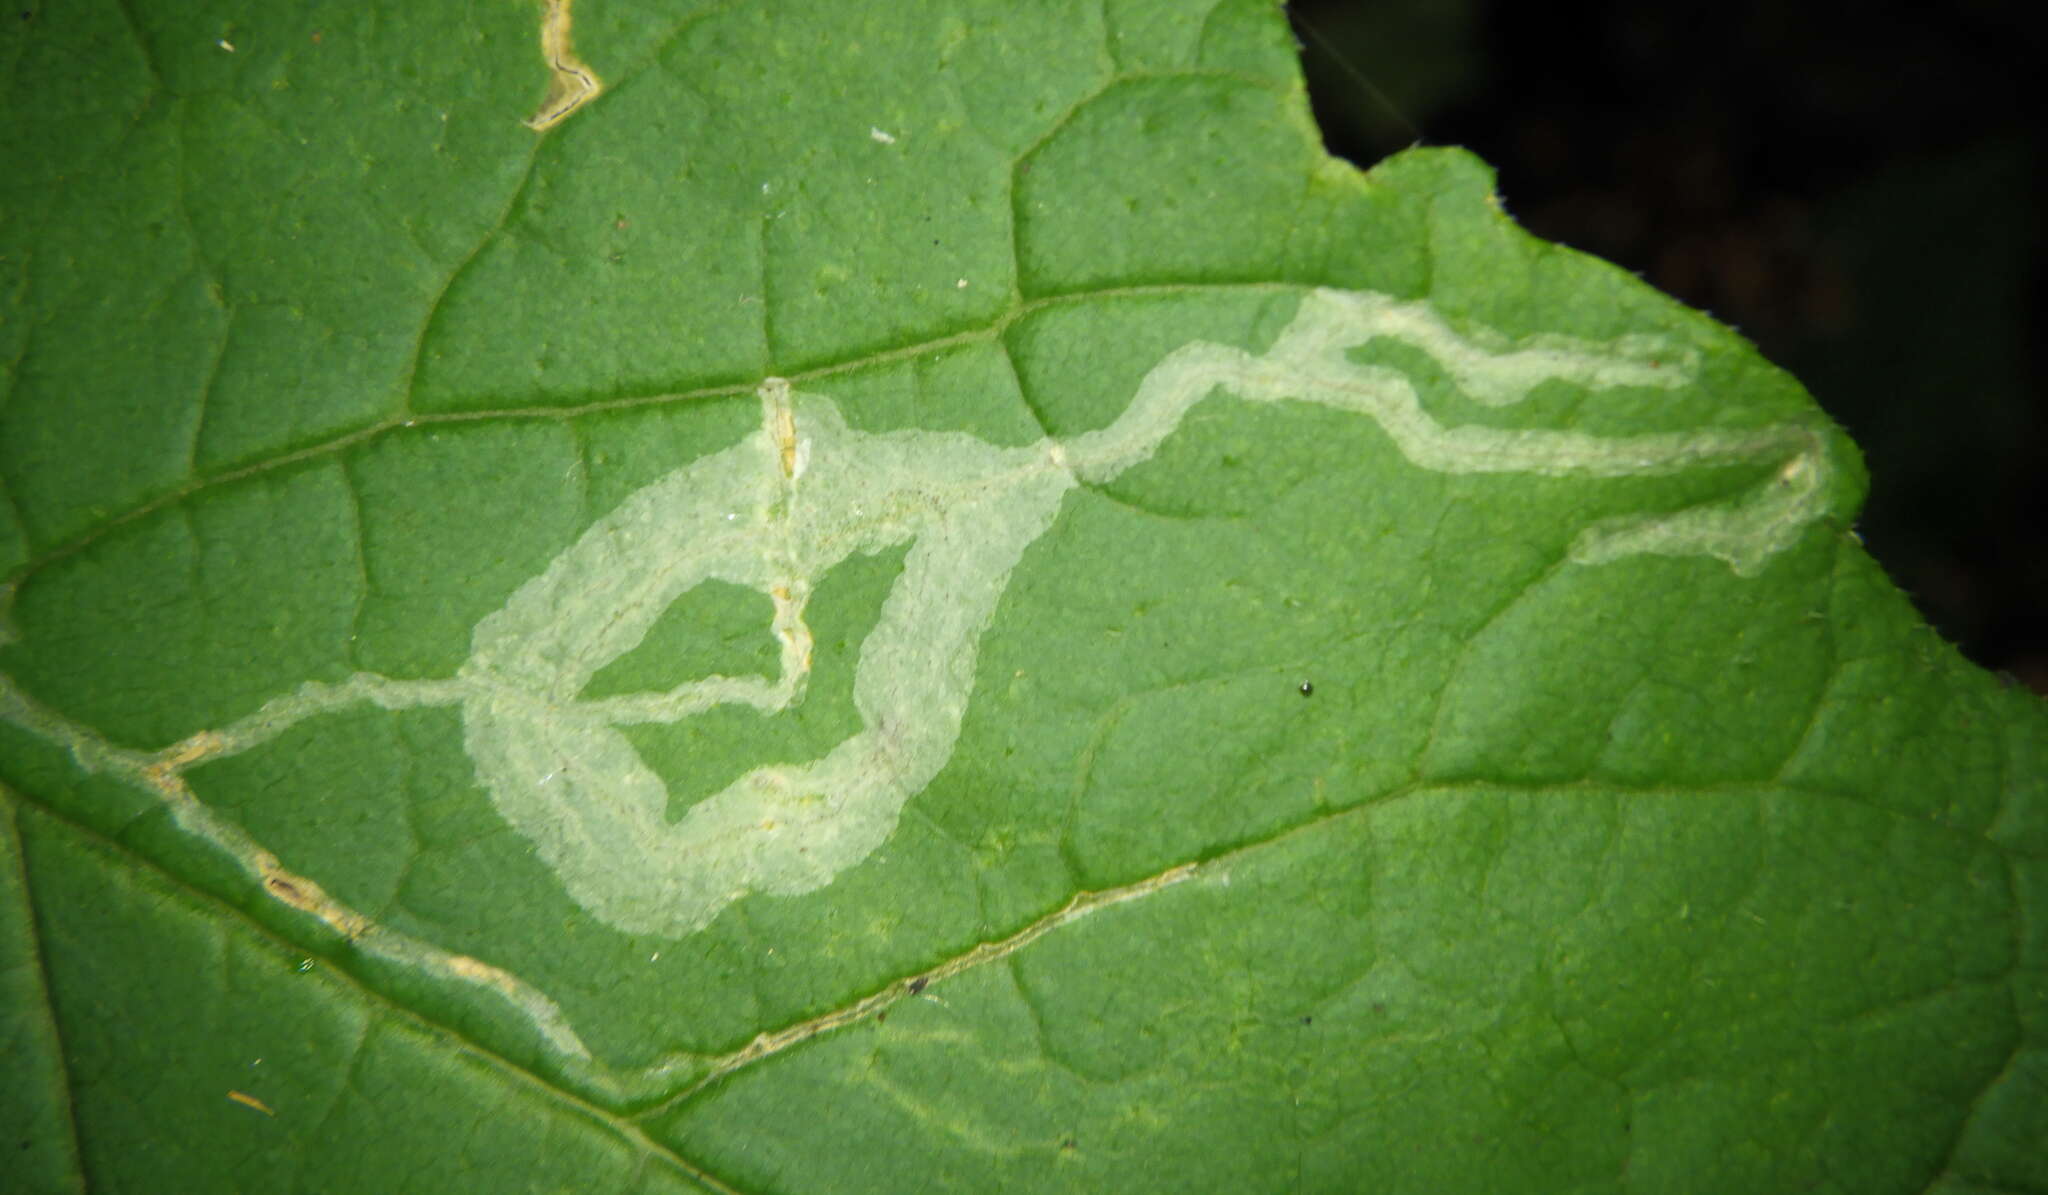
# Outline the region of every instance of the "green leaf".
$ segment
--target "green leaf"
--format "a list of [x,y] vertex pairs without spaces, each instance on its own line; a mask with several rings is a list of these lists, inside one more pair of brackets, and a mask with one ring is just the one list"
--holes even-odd
[[1321,153],[1282,15],[1268,0],[785,4],[212,5],[139,2],[28,8],[0,34],[10,118],[0,128],[0,569],[0,1112],[9,1186],[32,1190],[1376,1190],[2021,1191],[2048,1184],[2048,715],[1930,634],[1853,536],[1862,465],[1804,392],[1733,333],[1604,264],[1521,233],[1469,155],[1416,149],[1362,173]]

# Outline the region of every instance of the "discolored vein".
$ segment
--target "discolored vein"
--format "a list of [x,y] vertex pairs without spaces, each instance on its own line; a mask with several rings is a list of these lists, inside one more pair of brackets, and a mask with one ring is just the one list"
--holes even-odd
[[547,94],[538,111],[524,123],[537,132],[543,132],[559,124],[602,92],[603,84],[594,70],[576,54],[572,37],[573,0],[545,0],[540,35],[542,52],[551,72]]
[[[245,729],[230,727],[226,733],[205,730],[152,755],[119,747],[43,708],[19,691],[11,679],[0,675],[0,717],[64,749],[84,772],[110,774],[159,800],[180,828],[215,847],[237,864],[271,899],[315,919],[364,953],[496,994],[528,1020],[570,1071],[582,1073],[601,1091],[617,1079],[594,1061],[553,1000],[503,970],[473,958],[447,951],[384,927],[327,894],[316,880],[287,869],[278,857],[240,827],[197,799],[182,775],[188,768],[237,748],[246,740],[260,741],[270,730],[259,717]],[[666,1067],[685,1067],[688,1061],[677,1058],[646,1072],[659,1077]],[[346,700],[359,699],[344,688]]]
[[1146,897],[1195,877],[1200,865],[1184,862],[1137,881],[1117,887],[1077,893],[1064,906],[1003,938],[983,943],[917,973],[893,981],[859,999],[802,1022],[763,1032],[736,1051],[710,1059],[705,1075],[666,1100],[636,1115],[633,1119],[643,1121],[660,1116],[731,1075],[814,1038],[874,1017],[899,1000],[921,995],[928,987],[988,963],[1005,960],[1048,934],[1099,911]]
[[[491,1069],[540,1096],[566,1106],[646,1154],[716,1191],[731,1189],[674,1148],[648,1136],[639,1125],[557,1081],[549,1079],[480,1042],[462,1030],[397,1001],[338,967],[317,968],[318,981],[343,988],[355,1002],[368,1007],[371,1022],[380,1019],[406,1024],[460,1058]],[[98,831],[49,808],[32,805],[38,817],[120,863],[124,869],[162,887],[205,916],[209,925],[225,940],[231,929],[254,938],[272,956],[298,957],[302,951],[267,926],[120,843],[108,839]],[[1,787],[7,814],[7,844],[18,842],[14,821],[21,798]],[[360,1042],[351,1059],[361,1058]]]

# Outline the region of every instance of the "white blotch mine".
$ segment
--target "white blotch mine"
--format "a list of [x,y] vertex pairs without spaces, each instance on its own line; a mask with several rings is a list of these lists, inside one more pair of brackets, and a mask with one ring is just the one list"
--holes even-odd
[[[466,746],[503,816],[531,840],[581,906],[627,932],[681,935],[699,928],[742,894],[810,892],[869,855],[892,833],[902,808],[950,759],[973,686],[978,643],[1024,550],[1050,527],[1064,494],[1081,481],[1103,482],[1151,456],[1193,406],[1219,387],[1249,402],[1312,402],[1364,415],[1378,423],[1413,464],[1433,471],[1617,477],[1771,458],[1787,461],[1772,487],[1731,506],[1601,521],[1578,536],[1572,559],[1589,564],[1638,553],[1711,554],[1747,575],[1820,513],[1828,464],[1816,433],[1798,426],[1605,438],[1570,431],[1441,426],[1423,411],[1412,383],[1393,368],[1351,362],[1348,350],[1386,336],[1428,352],[1476,402],[1504,406],[1554,378],[1589,388],[1685,386],[1694,368],[1692,356],[1650,337],[1595,344],[1559,338],[1481,342],[1454,332],[1426,306],[1369,294],[1314,291],[1265,355],[1197,341],[1171,353],[1147,374],[1126,412],[1112,426],[1062,442],[1004,449],[963,434],[909,431],[875,435],[849,429],[829,397],[794,392],[779,378],[763,384],[761,430],[732,448],[689,464],[628,498],[478,626],[461,676]],[[854,552],[871,553],[909,542],[908,557],[859,656],[853,695],[864,728],[819,760],[754,769],[669,823],[667,788],[616,728],[631,722],[676,722],[725,703],[776,713],[800,699],[811,658],[803,604],[821,577]],[[584,701],[577,696],[596,672],[636,646],[674,600],[712,578],[768,595],[782,654],[780,679],[705,677],[656,693]]]
[[[761,426],[735,446],[685,465],[628,497],[474,627],[471,655],[452,678],[399,680],[364,674],[279,695],[244,720],[198,733],[157,756],[127,756],[30,702],[0,676],[0,717],[151,790],[207,837],[232,847],[277,899],[312,912],[365,945],[500,992],[574,1046],[553,1004],[505,974],[376,928],[208,811],[183,784],[184,769],[249,749],[314,716],[367,702],[387,709],[460,706],[466,748],[498,811],[529,840],[579,906],[621,931],[677,937],[698,930],[745,893],[794,894],[816,890],[875,851],[892,833],[903,808],[950,760],[974,686],[978,647],[1023,552],[1052,526],[1065,495],[1081,483],[1104,483],[1152,456],[1197,403],[1220,391],[1247,402],[1317,404],[1370,418],[1415,467],[1439,472],[1616,478],[1733,464],[1775,467],[1771,479],[1733,502],[1598,520],[1576,534],[1569,558],[1586,566],[1642,554],[1710,556],[1752,576],[1825,512],[1833,466],[1822,433],[1802,424],[1605,437],[1569,430],[1444,425],[1424,410],[1414,384],[1394,366],[1352,361],[1352,350],[1388,338],[1426,354],[1476,403],[1505,407],[1554,379],[1595,391],[1618,387],[1675,389],[1692,384],[1698,363],[1685,348],[1640,335],[1602,342],[1458,332],[1426,305],[1364,292],[1308,292],[1287,327],[1264,354],[1192,341],[1155,364],[1113,424],[1075,437],[1008,449],[959,433],[910,430],[871,435],[848,427],[831,399],[771,378],[760,387]],[[852,695],[862,729],[816,760],[754,768],[669,822],[669,792],[619,728],[636,723],[676,723],[727,704],[775,715],[802,700],[814,653],[804,609],[817,584],[844,559],[907,545],[903,566],[857,656]],[[595,673],[637,646],[672,602],[709,579],[754,589],[769,598],[780,675],[685,678],[668,690],[586,700],[581,694]],[[565,47],[568,0],[547,8]],[[0,589],[0,633],[14,591]]]
[[[1074,476],[1053,464],[1045,446],[1000,449],[965,434],[912,431],[870,436],[847,428],[830,399],[796,393],[777,378],[762,386],[763,428],[739,444],[680,469],[628,498],[475,628],[472,657],[461,671],[466,746],[502,815],[529,838],[579,904],[623,931],[675,935],[691,932],[747,891],[794,894],[819,888],[886,840],[904,803],[932,779],[951,755],[972,688],[978,642],[1024,549],[1048,528]],[[745,704],[772,714],[799,699],[810,665],[811,640],[802,618],[805,599],[823,574],[855,552],[873,553],[910,542],[901,573],[860,651],[853,696],[864,729],[816,761],[754,769],[668,823],[668,790],[615,727],[632,722],[675,722],[721,704]],[[597,671],[637,645],[669,605],[698,584],[715,579],[767,594],[782,652],[780,679],[707,677],[661,692],[583,702],[577,696]]]

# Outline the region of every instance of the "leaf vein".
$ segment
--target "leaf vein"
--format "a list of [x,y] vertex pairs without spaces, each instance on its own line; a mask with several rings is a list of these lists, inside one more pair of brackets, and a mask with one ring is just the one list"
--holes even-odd
[[40,998],[41,1019],[52,1047],[57,1089],[52,1104],[61,1110],[67,1135],[67,1147],[80,1192],[89,1189],[84,1170],[83,1152],[68,1073],[69,1056],[64,1048],[62,1032],[57,1020],[48,979],[49,963],[36,913],[36,903],[18,821],[19,799],[11,789],[0,787],[0,794],[5,794],[4,849],[12,855],[16,876],[22,895],[19,913],[27,943],[34,960],[34,979]]

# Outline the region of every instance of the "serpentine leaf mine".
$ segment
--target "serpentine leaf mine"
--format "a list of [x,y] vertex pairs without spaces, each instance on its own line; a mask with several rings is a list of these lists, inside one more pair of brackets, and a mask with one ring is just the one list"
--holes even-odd
[[[1441,472],[1616,478],[1746,463],[1773,467],[1769,480],[1730,503],[1596,520],[1578,531],[1568,557],[1583,566],[1641,554],[1713,556],[1742,576],[1754,575],[1824,513],[1833,465],[1822,432],[1802,424],[1605,437],[1574,430],[1445,426],[1424,410],[1413,382],[1395,367],[1352,361],[1351,350],[1386,337],[1428,354],[1472,401],[1495,408],[1518,402],[1544,381],[1561,380],[1595,391],[1621,387],[1675,389],[1693,384],[1697,365],[1689,351],[1654,336],[1595,343],[1547,335],[1519,340],[1454,330],[1428,304],[1364,292],[1308,291],[1288,326],[1262,355],[1196,340],[1153,365],[1115,422],[1077,436],[1003,448],[960,432],[853,430],[831,398],[771,377],[759,387],[760,427],[735,446],[687,463],[628,497],[474,627],[469,658],[450,678],[403,681],[362,673],[336,685],[308,684],[235,723],[171,746],[146,769],[159,789],[192,764],[249,749],[302,720],[349,705],[460,707],[465,749],[500,815],[528,839],[582,908],[622,932],[668,936],[692,934],[748,892],[790,896],[822,888],[888,840],[903,808],[950,760],[974,689],[978,648],[1023,552],[1052,526],[1070,489],[1108,481],[1152,456],[1194,405],[1218,391],[1248,403],[1313,403],[1372,419],[1414,467]],[[857,657],[852,697],[861,728],[815,760],[753,768],[669,822],[667,788],[619,729],[635,723],[677,723],[729,704],[777,715],[802,700],[812,661],[805,603],[826,574],[851,556],[905,547],[905,560]],[[592,675],[636,646],[677,598],[712,580],[756,590],[770,599],[780,675],[682,677],[668,690],[585,699]],[[0,709],[45,737],[72,745],[80,732],[21,700]]]

